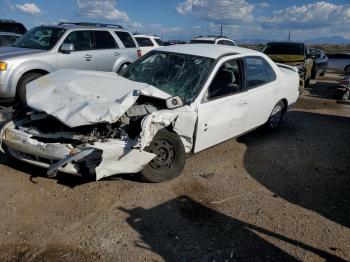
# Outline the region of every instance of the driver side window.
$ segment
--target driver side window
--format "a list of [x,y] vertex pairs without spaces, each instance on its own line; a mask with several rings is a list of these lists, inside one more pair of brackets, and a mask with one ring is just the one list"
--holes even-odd
[[90,33],[89,31],[75,31],[71,33],[70,33],[64,41],[63,43],[72,44],[74,45],[75,51],[81,51],[90,50],[92,49],[92,45]]
[[208,90],[208,100],[211,100],[225,96],[234,94],[243,91],[242,70],[242,60],[231,60],[224,63],[217,72]]

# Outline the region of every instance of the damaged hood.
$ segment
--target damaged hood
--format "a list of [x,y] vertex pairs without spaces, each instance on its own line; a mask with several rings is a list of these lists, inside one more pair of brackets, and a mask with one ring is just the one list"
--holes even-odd
[[72,128],[80,126],[91,125],[99,123],[115,123],[136,101],[140,95],[150,96],[165,99],[169,99],[171,95],[153,86],[143,83],[135,82],[119,76],[112,72],[81,71],[71,70],[60,70],[40,78],[32,82],[27,85],[27,100],[28,106],[38,111],[46,113],[56,118],[66,125]]
[[286,55],[280,54],[282,55],[268,55],[274,62],[288,64],[293,66],[301,63],[304,62],[305,58],[303,55]]

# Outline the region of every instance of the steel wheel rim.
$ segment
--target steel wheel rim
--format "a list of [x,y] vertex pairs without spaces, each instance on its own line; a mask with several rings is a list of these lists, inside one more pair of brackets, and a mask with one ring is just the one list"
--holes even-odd
[[175,154],[175,148],[171,142],[165,139],[157,139],[156,141],[152,142],[150,146],[148,151],[157,155],[150,163],[150,165],[153,169],[160,170],[169,170],[172,166],[174,160]]

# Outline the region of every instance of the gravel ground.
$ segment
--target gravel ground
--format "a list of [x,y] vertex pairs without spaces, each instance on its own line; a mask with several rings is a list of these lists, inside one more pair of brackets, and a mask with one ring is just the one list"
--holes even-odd
[[6,156],[0,155],[0,261],[204,261],[338,261],[350,261],[350,104],[338,104],[333,98],[334,75],[328,75],[313,84],[300,99],[295,109],[287,114],[283,123],[275,133],[268,133],[258,130],[237,139],[233,139],[188,158],[185,170],[180,177],[170,182],[159,184],[141,183],[137,175],[119,177],[98,182],[87,182],[78,177],[62,174],[56,179],[45,179],[45,171],[22,163],[10,161]]

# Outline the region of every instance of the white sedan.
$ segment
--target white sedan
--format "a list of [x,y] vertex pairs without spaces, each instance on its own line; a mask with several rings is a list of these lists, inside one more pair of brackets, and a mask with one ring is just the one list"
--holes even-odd
[[293,67],[276,64],[265,55],[256,51],[235,47],[212,45],[179,45],[167,47],[163,47],[149,53],[125,69],[119,76],[112,73],[85,71],[59,71],[45,76],[27,85],[27,100],[32,112],[22,119],[10,122],[3,127],[0,133],[3,151],[20,160],[48,169],[48,175],[53,178],[58,171],[89,176],[97,180],[117,174],[140,173],[147,181],[154,182],[167,181],[180,175],[185,165],[186,153],[195,153],[264,125],[271,130],[278,127],[285,113],[298,100],[299,74]]

